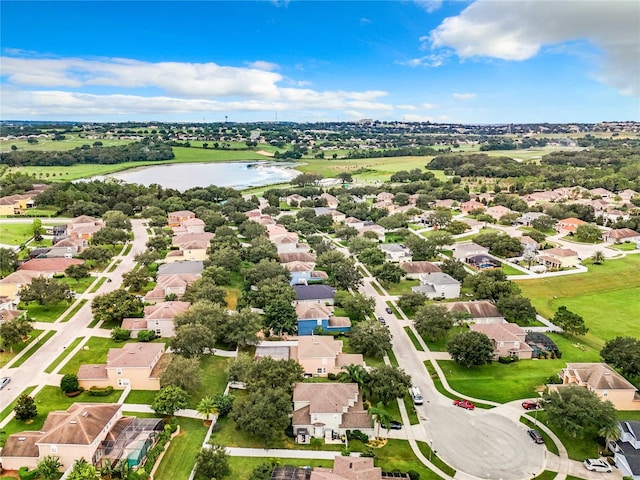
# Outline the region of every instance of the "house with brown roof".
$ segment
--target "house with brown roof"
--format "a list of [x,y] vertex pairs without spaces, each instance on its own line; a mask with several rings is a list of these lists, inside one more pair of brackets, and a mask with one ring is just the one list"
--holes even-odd
[[122,417],[122,404],[91,404],[75,403],[66,410],[50,412],[40,431],[28,431],[10,435],[0,453],[3,470],[17,470],[23,466],[35,468],[38,462],[46,456],[51,455],[58,457],[64,469],[69,468],[78,458],[84,458],[91,463],[98,463],[101,442],[106,439],[109,432]]
[[485,300],[475,300],[477,301],[459,302],[449,302],[442,304],[449,312],[464,318],[465,323],[486,324],[500,324],[506,322],[502,314],[492,302]]
[[108,351],[106,364],[87,364],[81,365],[78,374],[78,380],[81,387],[87,389],[93,386],[100,388],[110,386],[116,389],[122,389],[130,387],[135,390],[160,390],[160,376],[166,365],[166,361],[162,360],[165,348],[164,343],[129,343],[120,348],[112,348]]
[[187,210],[181,210],[183,211],[168,212],[168,227],[178,227],[182,222],[186,220],[195,218],[195,213]]
[[409,261],[400,263],[399,267],[407,273],[406,277],[410,279],[417,279],[423,274],[441,272],[441,270],[438,266],[433,263],[426,261]]
[[469,201],[461,203],[459,207],[461,212],[464,214],[468,214],[470,212],[474,210],[480,210],[484,211],[486,210],[486,206],[482,203],[474,200],[469,200]]
[[324,193],[319,196],[319,198],[324,199],[327,201],[327,207],[335,209],[338,205],[338,199],[334,196],[330,194],[326,193]]
[[387,192],[382,192],[378,194],[375,196],[376,202],[387,201],[392,201],[394,197],[394,194]]
[[594,198],[599,197],[605,200],[612,199],[615,195],[614,193],[606,189],[602,188],[595,188],[588,191],[590,195]]
[[349,430],[358,429],[368,435],[373,435],[374,431],[372,419],[364,408],[357,383],[299,383],[294,386],[292,424],[297,443],[310,443],[311,438],[323,438],[329,442],[340,439]]
[[386,232],[385,228],[379,225],[372,222],[365,222],[364,226],[358,229],[358,235],[363,237],[366,232],[373,232],[377,237],[378,241],[382,242],[385,238],[385,232]]
[[486,334],[492,342],[494,349],[494,359],[501,357],[516,357],[520,359],[531,359],[533,354],[533,349],[525,341],[526,337],[526,333],[522,328],[515,324],[511,323],[487,323],[483,324],[473,324],[469,327],[471,331],[475,331]]
[[540,246],[540,244],[529,236],[524,235],[519,237],[518,238],[518,239],[525,250],[527,250],[531,252],[533,252],[537,251]]
[[38,194],[26,194],[17,194],[6,196],[0,198],[0,215],[19,215],[24,214],[26,210],[35,207],[34,197]]
[[157,279],[157,283],[153,290],[147,293],[144,298],[145,302],[155,303],[160,301],[164,301],[165,297],[174,294],[179,298],[184,294],[189,285],[202,277],[202,274],[180,273],[178,274],[158,275]]
[[172,237],[172,245],[180,248],[181,249],[188,248],[194,242],[201,246],[206,243],[207,244],[213,239],[215,235],[209,232],[205,232],[203,233],[185,233],[178,235]]
[[569,217],[571,218],[566,218],[558,221],[555,226],[556,230],[561,233],[575,233],[578,226],[588,223],[580,219],[573,217]]
[[57,274],[64,274],[66,268],[72,265],[84,264],[84,260],[71,258],[35,258],[25,262],[18,267],[18,271],[33,271],[45,276],[51,276]]
[[176,301],[163,301],[153,305],[149,305],[144,308],[144,318],[125,318],[122,323],[122,328],[126,329],[131,331],[131,337],[136,338],[139,331],[144,330],[153,330],[158,337],[171,337],[175,336],[175,317],[187,311],[191,305],[190,302]]
[[412,287],[411,286],[412,292],[422,294],[431,299],[451,299],[460,297],[461,282],[460,282],[444,272],[435,272],[419,275],[420,285]]
[[192,240],[190,241],[186,240],[181,245],[179,250],[170,250],[165,257],[165,263],[170,263],[184,261],[203,261],[207,259],[209,249],[210,245],[209,241],[203,240]]
[[289,195],[285,198],[285,202],[290,206],[299,206],[300,202],[306,200],[306,197],[304,197],[298,194],[291,194],[293,195]]
[[182,221],[178,226],[172,227],[173,235],[188,233],[205,233],[205,223],[203,220],[196,218],[190,218]]
[[496,205],[498,206],[493,206],[486,209],[485,213],[489,215],[495,219],[499,221],[503,216],[510,214],[515,213],[514,211],[508,208],[501,205]]
[[65,238],[55,243],[45,255],[48,258],[60,257],[65,258],[70,258],[75,256],[82,252],[88,245],[88,241],[85,239],[68,237],[70,238]]
[[79,238],[87,240],[90,240],[97,231],[101,230],[104,226],[104,222],[100,219],[85,215],[73,218],[67,226],[66,234],[72,238]]
[[342,352],[343,342],[334,338],[333,336],[319,335],[314,335],[310,336],[300,336],[298,339],[297,360],[303,367],[305,374],[315,376],[325,377],[330,373],[336,374],[340,372],[343,366],[350,365],[364,365],[364,360],[362,354],[347,354]]
[[444,208],[451,209],[455,207],[458,203],[454,200],[450,199],[440,199],[435,201],[434,206],[434,207],[439,208]]
[[381,467],[374,467],[374,458],[368,457],[335,456],[333,468],[321,467],[316,467],[312,470],[311,475],[309,480],[383,480]]
[[636,387],[628,381],[606,363],[567,363],[566,368],[561,371],[559,375],[562,380],[562,384],[548,385],[549,391],[558,391],[571,385],[575,385],[586,388],[590,391],[597,394],[600,399],[611,401],[618,410],[640,410],[640,395],[638,395]]
[[282,253],[278,254],[281,263],[285,264],[292,262],[312,262],[315,264],[316,259],[316,255],[314,253],[303,251],[296,251],[294,252],[286,253]]
[[569,249],[558,247],[553,248],[540,251],[540,255],[536,258],[539,263],[549,268],[570,268],[579,264],[580,260],[576,251]]
[[603,240],[616,243],[633,242],[640,242],[640,233],[628,228],[623,228],[619,229],[614,229],[603,233]]
[[465,262],[468,257],[479,255],[487,255],[489,252],[489,248],[478,245],[472,242],[463,243],[457,244],[453,247],[453,257],[457,260]]

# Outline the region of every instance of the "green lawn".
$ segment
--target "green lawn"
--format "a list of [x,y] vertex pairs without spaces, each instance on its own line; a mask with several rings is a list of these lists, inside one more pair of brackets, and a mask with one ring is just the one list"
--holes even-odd
[[71,352],[80,342],[85,337],[78,337],[71,342],[64,350],[45,370],[46,373],[52,373],[53,371]]
[[144,404],[149,405],[153,402],[154,398],[157,393],[156,391],[142,390],[131,390],[126,398],[124,403],[131,404]]
[[447,464],[442,461],[439,457],[432,452],[430,446],[426,442],[422,442],[418,441],[417,443],[418,447],[422,454],[445,473],[452,477],[456,475],[456,470]]
[[465,242],[467,242],[472,240],[477,236],[481,234],[498,233],[500,232],[500,230],[490,227],[482,227],[478,233],[474,233],[460,237],[455,238],[456,243]]
[[4,419],[13,409],[17,403],[18,400],[20,396],[24,395],[28,395],[37,387],[35,386],[31,386],[26,388],[25,388],[17,398],[3,409],[0,413],[0,421]]
[[107,277],[101,277],[94,285],[91,289],[89,293],[93,293],[97,292],[97,291],[107,279]]
[[9,223],[3,221],[0,225],[0,243],[11,245],[20,245],[33,236],[33,226],[28,223]]
[[635,243],[627,242],[619,244],[614,244],[606,248],[609,248],[621,251],[635,251],[637,248]]
[[543,423],[549,427],[557,436],[566,449],[570,459],[576,460],[581,462],[586,458],[596,458],[600,456],[599,452],[605,446],[598,443],[597,437],[592,438],[588,437],[582,438],[575,438],[568,435],[563,431],[548,424],[546,420],[546,415],[544,410],[538,412],[538,416],[537,421]]
[[191,396],[190,401],[190,408],[195,408],[202,398],[206,396],[212,396],[219,393],[223,393],[226,387],[227,381],[226,369],[230,358],[210,355],[200,357],[200,363],[201,385]]
[[158,468],[153,479],[160,480],[187,479],[195,463],[194,459],[196,454],[200,450],[206,434],[207,429],[201,420],[180,417],[177,422],[180,426],[180,433],[172,439]]
[[442,352],[446,351],[446,345],[448,341],[456,335],[465,332],[469,330],[467,324],[462,326],[456,326],[451,329],[446,337],[435,341],[433,341],[423,336],[423,339],[429,350]]
[[19,342],[13,345],[13,352],[8,351],[10,350],[0,352],[0,367],[2,367],[12,360],[16,356],[29,345],[44,331],[42,330],[33,330],[29,333],[29,337],[24,341]]
[[78,281],[68,277],[61,278],[60,280],[68,285],[70,289],[78,293],[82,293],[86,291],[86,290],[96,279],[95,277],[91,276],[86,278],[83,278]]
[[411,288],[420,285],[420,281],[415,279],[402,279],[398,284],[390,283],[384,283],[382,284],[389,294],[390,295],[402,295],[407,294],[412,292]]
[[[231,476],[229,477],[235,480],[247,480],[249,479],[254,468],[263,463],[269,463],[271,459],[262,457],[230,457],[229,462],[231,469]],[[333,467],[333,460],[299,459],[279,459],[278,462],[281,465],[287,465],[301,467],[307,466],[314,467]]]
[[26,305],[22,302],[18,308],[27,310],[27,315],[35,321],[52,323],[56,321],[60,316],[63,313],[68,309],[71,303],[63,301],[53,305],[45,306],[40,305],[35,302],[32,302]]
[[512,267],[509,265],[503,263],[501,266],[502,271],[507,275],[526,275],[525,273],[517,269]]
[[64,366],[60,371],[61,374],[77,374],[80,366],[86,364],[95,364],[106,363],[109,348],[122,348],[125,343],[135,342],[135,339],[120,343],[115,342],[109,338],[95,337],[91,337],[82,349],[77,352]]
[[103,397],[91,396],[86,392],[72,398],[66,397],[58,387],[50,386],[45,386],[34,398],[38,410],[38,414],[32,422],[28,423],[14,419],[9,422],[0,433],[0,443],[3,444],[8,435],[26,430],[33,430],[37,431],[41,429],[49,412],[56,410],[65,410],[74,403],[82,402],[85,403],[113,403],[117,401],[121,393],[120,391],[114,391],[111,395]]
[[13,363],[11,365],[12,368],[16,368],[21,366],[25,362],[43,345],[54,335],[56,334],[56,331],[50,330],[40,338],[37,342],[30,344],[27,350],[23,356]]
[[[4,152],[9,151],[13,144],[20,150],[35,151],[68,151],[86,144],[92,145],[95,140],[81,137],[76,133],[65,133],[65,139],[55,141],[51,138],[38,138],[38,144],[31,144],[24,140],[13,139],[0,141],[0,150]],[[111,146],[122,145],[132,143],[132,140],[106,139],[107,138],[98,140],[105,146]]]
[[441,478],[423,465],[414,454],[408,441],[401,440],[389,439],[386,445],[382,448],[378,449],[374,449],[375,458],[375,466],[381,467],[382,471],[390,472],[396,470],[403,472],[407,472],[413,470],[419,473],[421,480],[435,480]]
[[[601,265],[588,265],[589,273],[561,276],[517,282],[524,296],[529,297],[540,314],[551,319],[558,307],[564,305],[570,310],[582,316],[590,330],[583,342],[600,348],[606,340],[614,338],[619,335],[638,337],[640,331],[637,326],[637,313],[640,309],[640,255],[629,255],[621,259],[607,260]],[[603,312],[612,312],[604,316]]]
[[416,349],[416,350],[420,351],[424,351],[423,347],[422,346],[413,332],[409,326],[404,326],[406,327],[403,327],[405,331],[410,338],[411,341]]

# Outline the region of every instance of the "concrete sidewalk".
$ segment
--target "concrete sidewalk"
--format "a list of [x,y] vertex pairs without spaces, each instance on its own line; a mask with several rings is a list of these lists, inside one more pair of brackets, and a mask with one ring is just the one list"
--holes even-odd
[[253,457],[278,458],[314,459],[328,460],[332,460],[337,456],[341,456],[341,451],[305,450],[271,449],[244,448],[228,447],[225,449],[230,456]]

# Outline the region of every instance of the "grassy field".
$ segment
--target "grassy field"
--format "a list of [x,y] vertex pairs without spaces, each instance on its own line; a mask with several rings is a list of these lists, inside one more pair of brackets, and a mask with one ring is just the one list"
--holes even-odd
[[14,408],[17,403],[20,396],[24,395],[28,395],[37,387],[35,386],[31,386],[26,388],[25,388],[17,398],[3,409],[0,413],[0,421],[4,420],[5,417],[10,414],[10,413]]
[[26,309],[29,317],[36,321],[52,323],[56,321],[60,316],[63,313],[68,309],[71,303],[63,301],[56,304],[47,306],[40,305],[35,302],[32,302],[26,305],[22,302],[19,306],[19,309]]
[[[269,463],[271,459],[262,457],[230,457],[229,462],[231,470],[230,478],[238,480],[247,480],[249,479],[254,468],[263,463]],[[299,459],[282,459],[277,462],[282,465],[287,465],[301,467],[307,466],[314,467],[333,467],[333,460]]]
[[407,294],[412,292],[412,287],[420,285],[420,281],[415,279],[402,279],[399,283],[395,284],[391,283],[383,283],[383,286],[387,291],[389,295],[402,295]]
[[[4,140],[0,141],[0,151],[7,152],[11,150],[11,146],[14,145],[20,150],[37,151],[68,151],[86,144],[92,145],[97,140],[83,138],[75,134],[65,133],[65,140],[55,141],[48,138],[39,138],[37,144],[30,144],[25,140]],[[98,139],[105,146],[114,146],[132,143],[132,140],[108,139]]]
[[194,457],[200,449],[204,440],[207,430],[202,421],[197,419],[181,418],[177,419],[180,426],[180,432],[177,436],[173,438],[154,476],[155,480],[165,480],[184,479],[189,478],[189,475],[195,463]]
[[423,347],[422,346],[413,332],[409,326],[405,326],[404,329],[408,336],[409,336],[412,343],[416,349],[416,350],[420,351],[424,351]]
[[216,394],[224,392],[227,382],[226,368],[229,362],[229,358],[210,355],[202,356],[200,363],[201,386],[191,395],[190,408],[195,408],[202,398],[206,396],[212,396]]
[[524,360],[505,365],[495,362],[491,364],[470,368],[463,367],[452,361],[438,361],[451,387],[462,394],[474,397],[503,403],[518,399],[537,397],[536,389],[542,388],[549,376],[557,374],[569,362],[591,362],[598,361],[599,357],[598,350],[590,346],[579,343],[582,339],[567,338],[557,334],[547,334],[556,344],[562,353],[562,359],[534,360]]
[[20,245],[33,236],[33,226],[29,223],[12,223],[2,222],[0,225],[0,243],[10,245]]
[[628,255],[620,259],[608,260],[601,265],[588,265],[589,273],[554,277],[518,282],[524,296],[529,297],[540,314],[551,319],[558,307],[564,305],[570,310],[582,316],[590,330],[582,341],[599,349],[606,340],[614,338],[618,335],[640,337],[640,330],[637,325],[638,312],[640,311],[640,276],[638,272],[640,265],[640,255]]
[[79,367],[85,364],[93,364],[106,363],[108,350],[111,348],[122,348],[125,343],[136,342],[133,339],[122,343],[116,343],[109,338],[95,337],[91,337],[82,349],[76,353],[60,371],[61,374],[77,374]]

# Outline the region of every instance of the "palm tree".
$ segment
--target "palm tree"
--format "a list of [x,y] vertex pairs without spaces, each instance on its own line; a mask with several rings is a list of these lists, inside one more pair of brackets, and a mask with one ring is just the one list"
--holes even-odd
[[607,424],[600,428],[598,435],[605,439],[605,443],[608,449],[609,443],[619,439],[621,435],[621,430],[619,424],[615,421]]
[[204,417],[205,423],[210,420],[210,416],[218,414],[218,409],[216,405],[215,399],[210,396],[204,396],[199,403],[196,408],[197,412]]
[[369,374],[365,368],[361,365],[350,364],[352,365],[345,365],[340,368],[345,371],[340,373],[340,381],[344,383],[357,383],[360,388],[363,388],[367,382],[369,378]]
[[599,250],[595,252],[594,253],[591,258],[594,264],[600,265],[600,264],[604,263],[605,259],[605,257],[602,251]]
[[388,411],[384,407],[383,403],[379,402],[376,407],[370,408],[369,411],[377,425],[377,432],[376,437],[379,436],[379,428],[381,424],[385,425],[388,433],[390,427],[391,417]]
[[38,473],[38,477],[47,480],[57,479],[60,475],[59,470],[62,466],[59,457],[50,455],[48,455],[38,462],[36,469]]

